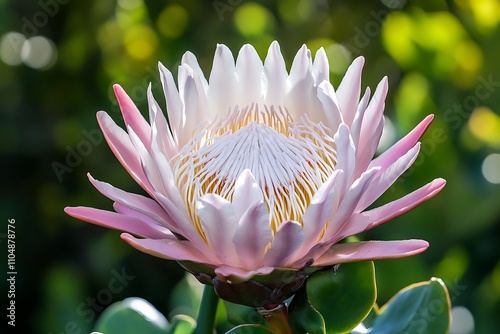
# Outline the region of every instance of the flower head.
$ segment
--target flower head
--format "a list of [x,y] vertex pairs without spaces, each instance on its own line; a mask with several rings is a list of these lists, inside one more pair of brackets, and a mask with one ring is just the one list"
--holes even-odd
[[[298,52],[288,73],[277,42],[273,42],[263,64],[252,46],[244,45],[235,61],[227,46],[218,45],[209,79],[206,80],[194,55],[188,52],[182,58],[176,87],[172,74],[160,63],[159,67],[169,122],[148,88],[149,124],[120,86],[113,86],[125,121],[126,131],[115,124],[106,112],[98,112],[97,118],[108,143],[120,162],[150,197],[129,193],[88,176],[93,185],[103,194],[114,201],[115,212],[83,207],[65,208],[68,214],[88,222],[124,231],[122,238],[136,249],[163,258],[177,260],[203,282],[214,284],[218,293],[226,297],[243,282],[266,289],[282,289],[284,299],[295,291],[311,271],[321,267],[347,262],[402,257],[420,253],[429,246],[424,240],[378,241],[339,243],[343,239],[370,229],[406,212],[432,197],[444,187],[445,181],[439,178],[399,199],[374,209],[366,210],[416,159],[420,146],[419,139],[432,120],[432,115],[425,118],[415,129],[386,151],[374,159],[384,124],[384,102],[388,87],[386,78],[382,79],[372,97],[369,87],[361,97],[361,73],[364,62],[362,57],[355,59],[336,91],[329,80],[329,64],[323,48],[317,52],[313,61],[309,50],[304,45]],[[271,278],[263,284],[262,277]]]

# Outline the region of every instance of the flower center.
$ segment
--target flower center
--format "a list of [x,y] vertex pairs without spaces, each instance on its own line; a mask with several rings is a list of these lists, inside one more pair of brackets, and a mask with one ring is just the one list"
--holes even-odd
[[193,221],[201,232],[201,225],[196,213],[196,199],[208,193],[215,193],[231,201],[236,180],[244,169],[250,169],[262,191],[264,199],[270,211],[270,224],[275,232],[281,222],[292,220],[302,223],[302,216],[315,193],[333,172],[336,164],[336,154],[332,131],[321,124],[315,124],[306,117],[294,122],[289,114],[281,108],[276,109],[264,106],[264,110],[260,110],[256,103],[242,109],[235,108],[223,119],[204,126],[174,158],[174,175],[180,192],[186,203]]

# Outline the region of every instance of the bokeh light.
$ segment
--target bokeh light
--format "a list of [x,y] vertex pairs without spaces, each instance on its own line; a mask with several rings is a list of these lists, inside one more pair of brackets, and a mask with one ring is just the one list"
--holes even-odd
[[149,59],[153,57],[157,50],[158,46],[158,39],[156,34],[154,30],[149,27],[145,25],[136,25],[127,30],[124,36],[124,45],[127,52],[131,57],[135,59],[140,61]]
[[14,66],[18,65],[22,63],[21,52],[22,45],[25,43],[26,39],[23,34],[16,32],[10,32],[3,35],[0,41],[0,59],[5,63],[9,65]]
[[472,113],[468,122],[468,127],[471,132],[474,136],[482,141],[491,145],[500,147],[500,116],[495,113],[490,109],[486,107],[482,106],[475,109]]
[[249,36],[262,34],[272,27],[271,16],[267,9],[261,5],[252,2],[248,2],[238,7],[235,12],[234,17],[234,21],[237,28],[241,34]]
[[158,29],[160,33],[167,37],[172,38],[176,38],[182,35],[185,31],[188,26],[189,20],[189,14],[185,8],[180,5],[176,4],[172,4],[165,7],[161,12],[158,18],[157,23]]
[[48,69],[56,63],[57,57],[57,51],[55,46],[53,42],[45,37],[40,36],[36,36],[30,38],[23,43],[21,50],[21,58],[23,62],[30,67],[35,69],[44,70]]
[[452,317],[453,321],[450,330],[450,334],[474,334],[474,319],[470,311],[466,308],[462,306],[452,307],[451,313],[452,311]]
[[482,172],[485,179],[489,182],[495,184],[499,184],[500,182],[500,154],[496,153],[487,156],[484,160],[482,166]]

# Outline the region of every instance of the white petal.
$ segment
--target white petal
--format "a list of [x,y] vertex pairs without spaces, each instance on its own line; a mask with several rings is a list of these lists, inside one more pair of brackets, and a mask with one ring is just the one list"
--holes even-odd
[[200,262],[204,263],[209,262],[204,255],[192,247],[190,243],[186,241],[181,241],[173,239],[166,240],[166,239],[155,240],[151,239],[138,239],[126,233],[122,233],[121,238],[133,247],[143,252],[162,258],[171,260]]
[[409,133],[386,151],[384,152],[370,163],[369,167],[378,166],[382,167],[382,169],[385,169],[416,144],[420,137],[421,137],[432,121],[434,117],[433,115],[429,115],[421,122]]
[[339,240],[349,236],[357,234],[373,228],[405,213],[433,197],[442,190],[446,183],[446,181],[442,179],[435,179],[435,180],[405,196],[394,201],[377,208],[357,214],[353,215],[349,221],[345,225],[340,232],[338,236]]
[[341,201],[335,214],[324,235],[323,240],[331,241],[333,238],[336,242],[336,234],[342,227],[353,213],[359,200],[376,174],[377,174],[380,168],[374,168],[365,172],[354,182]]
[[241,106],[245,106],[262,101],[262,90],[263,68],[262,62],[259,57],[255,49],[249,44],[245,44],[240,50],[236,62],[236,74],[238,85],[238,104]]
[[214,194],[207,194],[198,199],[196,204],[197,214],[200,219],[206,236],[215,253],[221,260],[224,263],[231,266],[238,265],[238,261],[232,240],[237,226],[234,210],[231,205],[231,203],[218,195]]
[[165,212],[158,203],[151,199],[140,195],[126,192],[107,183],[96,180],[89,174],[87,174],[90,181],[98,191],[108,198],[143,214],[154,220],[156,224],[164,226],[174,232],[179,232],[177,225]]
[[354,180],[353,179],[356,168],[356,150],[351,136],[350,135],[348,127],[344,124],[340,124],[338,131],[334,136],[334,140],[336,144],[337,156],[337,163],[336,168],[344,171],[342,178],[344,181],[339,184],[338,189],[341,197],[342,197]]
[[133,130],[133,129],[129,127],[128,130],[130,138],[141,158],[141,162],[142,168],[147,178],[150,182],[154,190],[155,191],[163,193],[166,193],[166,189],[164,188],[161,175],[148,150],[140,140]]
[[266,248],[272,239],[272,231],[269,220],[269,214],[267,206],[264,202],[258,202],[248,208],[248,209],[238,223],[238,227],[235,233],[233,240],[234,245],[242,266],[247,269],[255,269],[261,266]]
[[374,260],[388,259],[405,257],[415,255],[420,253],[429,247],[429,243],[423,240],[396,240],[394,241],[374,241],[356,242],[333,245],[331,248],[315,261],[314,265],[321,266],[327,266],[341,263]]
[[134,180],[145,190],[150,194],[154,192],[153,188],[143,170],[140,156],[133,144],[128,134],[114,122],[108,114],[104,112],[98,112],[97,115],[98,122],[103,132],[106,141],[117,158]]
[[177,144],[178,137],[180,133],[182,124],[182,120],[185,116],[183,114],[184,112],[183,105],[172,75],[170,71],[160,63],[158,63],[159,68],[160,78],[165,96],[168,117],[170,126],[174,140]]
[[358,104],[361,88],[361,75],[364,63],[364,58],[360,56],[361,57],[356,58],[349,67],[337,90],[337,96],[342,114],[347,125],[351,125],[354,119]]
[[359,103],[357,109],[352,125],[350,127],[351,136],[353,137],[353,141],[356,147],[359,147],[359,143],[361,130],[365,113],[370,97],[371,91],[369,87],[367,87],[364,94]]
[[249,169],[245,169],[240,175],[235,183],[234,188],[232,203],[236,215],[236,219],[240,219],[250,206],[254,204],[263,200],[263,196],[262,191],[259,186],[254,177]]
[[178,151],[177,144],[175,142],[164,115],[156,100],[155,100],[151,90],[151,84],[150,84],[147,91],[151,128],[151,139],[153,143],[154,141],[156,147],[169,159],[173,157]]
[[199,78],[200,81],[205,92],[208,90],[208,83],[198,62],[196,57],[192,52],[188,51],[183,55],[181,62],[183,64],[187,64],[193,71],[193,75],[195,78]]
[[338,206],[339,197],[335,188],[337,179],[343,172],[342,170],[336,170],[332,175],[318,190],[313,197],[309,206],[306,210],[303,216],[304,230],[305,239],[301,249],[300,255],[305,255],[313,245],[318,242],[318,237],[328,221],[333,217],[334,211]]
[[179,137],[179,147],[183,146],[194,136],[194,131],[198,125],[210,120],[210,114],[208,110],[208,102],[200,81],[193,77],[192,69],[186,64],[179,67],[179,92],[184,104],[185,119],[183,119],[182,127],[182,131]]
[[219,44],[217,47],[209,80],[209,89],[208,93],[210,108],[214,113],[225,113],[236,104],[238,104],[235,98],[236,88],[235,65],[233,56],[230,50],[223,44]]
[[67,214],[73,217],[90,223],[109,228],[132,233],[139,236],[156,239],[160,239],[167,238],[171,235],[167,229],[156,224],[150,224],[135,217],[123,215],[119,213],[87,207],[68,207],[64,209]]
[[313,64],[313,71],[314,83],[317,87],[322,81],[330,81],[329,78],[330,75],[328,58],[325,51],[323,47],[321,47],[316,52]]
[[289,76],[287,80],[288,91],[287,92],[285,103],[288,110],[294,119],[299,119],[301,115],[307,112],[311,107],[311,97],[316,93],[313,85],[314,81],[312,74],[312,66],[310,50],[304,45],[298,52],[293,61]]
[[296,252],[302,244],[304,240],[304,232],[300,223],[293,221],[288,221],[281,224],[277,230],[274,239],[270,248],[267,252],[264,259],[264,266],[277,267],[286,267]]
[[176,222],[178,226],[181,231],[181,235],[187,239],[201,252],[211,261],[216,261],[217,263],[218,259],[213,252],[208,246],[195,226],[185,208],[180,208],[176,206],[173,202],[161,194],[156,192],[155,197],[158,202],[171,218]]
[[360,161],[358,165],[358,170],[366,169],[369,163],[372,159],[378,145],[383,128],[383,113],[385,105],[385,99],[388,89],[388,84],[387,77],[384,77],[378,85],[374,94],[368,106],[367,107],[363,118],[358,147],[358,160]]
[[414,147],[385,170],[381,170],[382,174],[374,180],[369,186],[358,203],[356,210],[362,211],[372,204],[377,199],[396,181],[398,177],[412,165],[418,155],[420,147],[420,143],[417,143]]
[[315,120],[314,115],[315,115],[314,110],[309,112],[312,116],[313,120],[324,123],[328,128],[336,132],[339,126],[343,121],[342,115],[339,107],[335,91],[331,83],[327,81],[320,82],[317,92],[317,96],[323,107],[318,110],[323,114],[315,116],[319,119]]
[[220,266],[215,269],[215,273],[219,279],[223,282],[230,282],[233,284],[235,284],[250,280],[253,276],[258,275],[267,275],[271,273],[274,269],[273,267],[261,267],[254,270],[247,270],[242,268],[225,266]]
[[275,40],[269,48],[267,56],[264,63],[264,71],[267,82],[267,87],[266,104],[270,106],[279,106],[284,104],[285,91],[286,87],[286,80],[288,75],[283,57],[280,51],[279,45]]

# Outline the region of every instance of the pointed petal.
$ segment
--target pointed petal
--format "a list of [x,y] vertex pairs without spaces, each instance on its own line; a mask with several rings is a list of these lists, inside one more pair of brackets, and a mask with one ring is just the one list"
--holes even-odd
[[160,63],[158,63],[161,83],[162,85],[165,97],[170,128],[172,132],[172,135],[176,144],[178,143],[178,137],[181,130],[182,120],[185,116],[184,117],[183,105],[181,101],[179,93],[176,86],[172,75],[170,71]]
[[247,270],[242,268],[225,266],[221,266],[217,268],[216,267],[215,272],[218,278],[223,282],[228,282],[236,284],[249,280],[256,275],[267,275],[271,273],[274,269],[273,267],[261,267],[254,270]]
[[374,129],[374,124],[378,124],[383,116],[383,113],[385,105],[385,100],[388,90],[388,78],[384,77],[377,86],[372,98],[369,103],[367,107],[363,118],[360,141],[362,144],[363,140],[368,142],[372,136]]
[[338,235],[338,240],[345,238],[345,237],[357,234],[373,228],[405,213],[433,197],[444,188],[446,181],[443,179],[436,179],[428,184],[401,198],[374,209],[354,215],[345,225]]
[[149,181],[155,192],[158,191],[162,193],[166,193],[165,188],[164,190],[162,179],[157,167],[152,158],[148,150],[143,143],[131,128],[129,126],[128,130],[130,138],[136,150],[140,154],[142,168],[146,176]]
[[300,223],[293,221],[288,221],[281,224],[278,228],[271,246],[265,255],[264,260],[264,266],[275,267],[286,267],[296,252],[302,244],[304,240],[304,232]]
[[314,244],[318,242],[318,237],[326,225],[334,215],[334,210],[338,207],[339,196],[337,196],[337,191],[335,187],[337,179],[344,172],[341,170],[336,170],[332,175],[318,190],[313,197],[309,206],[306,210],[303,216],[304,232],[305,239],[301,247],[301,255],[309,251],[309,250]]
[[348,188],[353,181],[353,178],[356,167],[356,150],[354,144],[350,135],[348,127],[344,124],[341,124],[337,132],[334,137],[334,142],[336,143],[337,157],[337,162],[336,169],[343,170],[342,181],[338,186],[338,190],[340,193],[340,197],[343,197]]
[[230,108],[239,103],[235,100],[235,88],[236,84],[235,69],[235,64],[233,56],[230,50],[224,44],[218,44],[214,58],[212,69],[209,80],[209,93],[208,93],[210,108],[213,112],[225,113]]
[[299,119],[301,115],[305,113],[311,106],[311,98],[315,90],[313,84],[314,80],[312,74],[312,66],[310,50],[304,45],[303,45],[294,58],[287,82],[288,90],[286,96],[285,103],[288,110],[294,119]]
[[[125,216],[133,217],[139,219],[147,224],[152,226],[157,225],[161,227],[161,228],[165,228],[166,224],[163,222],[158,222],[147,215],[135,209],[117,202],[113,202],[113,208],[116,212]],[[166,236],[173,237],[172,229],[168,228],[163,230]]]
[[409,133],[390,148],[376,158],[370,163],[369,168],[376,166],[380,166],[384,170],[417,143],[417,142],[431,123],[435,115],[429,115],[420,123]]
[[124,120],[126,126],[131,127],[141,140],[144,144],[149,143],[150,139],[150,127],[134,103],[121,87],[118,84],[113,85],[114,92],[119,104]]
[[385,120],[382,116],[378,125],[373,127],[373,133],[369,141],[362,141],[365,139],[360,139],[359,147],[357,151],[357,162],[355,176],[357,176],[365,170],[367,169],[374,156],[379,145],[382,134],[384,128]]
[[321,82],[325,81],[329,82],[330,73],[329,66],[328,58],[325,51],[323,47],[322,47],[317,50],[315,55],[313,65],[313,69],[314,85],[318,86]]
[[176,223],[181,231],[181,235],[192,243],[194,247],[204,254],[210,261],[218,261],[216,256],[206,243],[200,232],[192,221],[184,205],[180,207],[176,205],[170,200],[161,194],[156,192],[155,197],[158,202],[167,213]]
[[355,117],[351,126],[350,127],[350,132],[354,143],[356,148],[359,148],[359,144],[361,129],[365,113],[370,97],[371,91],[369,87],[367,87],[364,94],[359,103],[357,109]]
[[330,129],[335,132],[343,121],[342,114],[339,107],[335,91],[331,83],[327,81],[320,82],[317,92],[317,96],[323,107],[318,109],[322,114],[318,114],[314,111],[309,111],[314,121],[322,122]]
[[259,186],[251,172],[250,169],[245,169],[240,175],[235,183],[232,204],[233,205],[236,219],[240,219],[250,206],[254,204],[263,200],[263,196],[262,191]]
[[176,224],[166,213],[157,202],[146,197],[136,194],[126,192],[107,183],[96,180],[89,174],[87,174],[90,181],[99,192],[110,199],[145,215],[154,220],[158,225],[162,225],[172,231],[178,233],[179,231]]
[[236,231],[233,238],[233,242],[241,264],[243,268],[252,270],[261,266],[266,248],[272,240],[272,230],[270,226],[268,209],[265,203],[262,201],[256,203],[250,207],[248,209],[240,220]]
[[194,131],[197,127],[210,119],[210,113],[208,109],[208,102],[206,94],[203,90],[201,82],[194,77],[191,68],[186,64],[179,67],[179,93],[184,103],[184,109],[185,119],[183,119],[182,130],[178,138],[180,147],[184,146],[194,135]]
[[147,92],[148,103],[149,109],[149,114],[151,126],[151,140],[162,153],[169,159],[179,152],[178,150],[176,142],[173,137],[163,112],[154,97],[151,88],[151,84],[149,84]]
[[254,103],[258,103],[262,101],[262,89],[263,65],[254,47],[249,44],[245,44],[240,50],[236,62],[236,74],[238,85],[237,84],[238,92],[238,104],[241,106],[246,106]]
[[351,126],[354,119],[360,97],[361,87],[361,75],[365,59],[361,56],[354,60],[348,69],[337,90],[337,96],[341,112],[342,112],[344,120],[348,126]]
[[414,239],[408,240],[386,241],[370,241],[339,244],[334,245],[314,262],[314,266],[327,266],[342,263],[362,261],[388,259],[406,257],[418,254],[426,250],[429,245],[427,241]]
[[264,64],[264,73],[267,80],[267,94],[265,98],[267,106],[279,106],[284,104],[286,81],[288,75],[283,57],[280,51],[279,44],[275,41],[273,41],[270,46]]
[[335,213],[331,222],[326,230],[323,240],[331,240],[342,227],[354,212],[354,211],[359,200],[378,171],[378,168],[374,168],[363,173],[351,186],[343,198]]
[[97,113],[97,118],[106,140],[109,146],[117,158],[131,176],[142,188],[150,193],[153,191],[152,187],[142,168],[140,156],[133,144],[129,136],[122,128],[118,127],[108,114],[102,111]]
[[385,192],[397,179],[401,175],[413,164],[419,153],[420,147],[420,143],[417,143],[414,147],[385,170],[381,171],[380,176],[376,177],[372,183],[369,186],[358,203],[356,210],[361,211],[365,209],[369,206]]
[[201,84],[205,93],[208,89],[208,83],[198,62],[196,57],[192,52],[188,51],[183,55],[181,62],[183,64],[187,64],[193,71],[193,75],[195,78],[199,78]]
[[121,238],[133,247],[145,253],[164,259],[182,261],[190,261],[202,263],[211,263],[200,252],[193,248],[191,244],[187,241],[181,241],[173,239],[154,240],[152,239],[138,239],[127,233],[122,233]]
[[69,215],[80,220],[90,223],[108,228],[124,231],[140,236],[155,239],[160,239],[165,238],[171,235],[167,229],[156,224],[150,224],[134,217],[127,216],[114,212],[87,207],[83,207],[67,207],[63,210]]
[[235,214],[230,202],[218,195],[214,194],[207,194],[198,199],[196,204],[197,214],[201,221],[203,229],[208,240],[215,253],[223,263],[233,266],[238,266],[238,261],[232,240],[237,227],[237,222],[235,218]]

